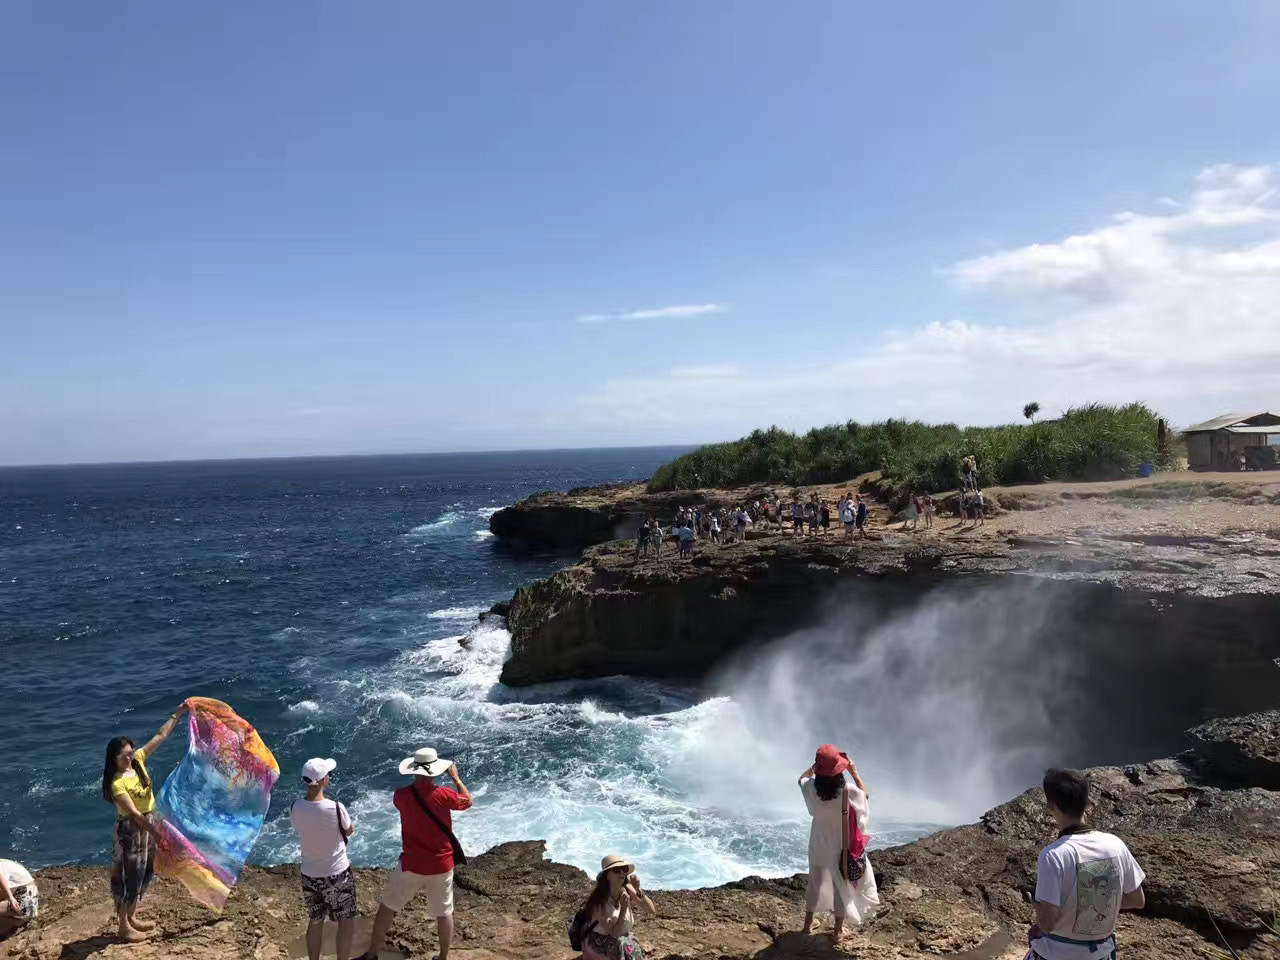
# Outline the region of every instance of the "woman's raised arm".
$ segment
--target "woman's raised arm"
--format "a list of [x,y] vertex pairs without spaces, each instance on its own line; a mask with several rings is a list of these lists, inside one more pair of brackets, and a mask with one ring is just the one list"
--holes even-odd
[[173,731],[180,716],[188,709],[186,700],[179,707],[166,721],[153,737],[141,748],[148,759],[153,753]]
[[858,772],[855,764],[851,761],[849,770],[854,783],[864,794],[869,797],[869,791],[862,780]]

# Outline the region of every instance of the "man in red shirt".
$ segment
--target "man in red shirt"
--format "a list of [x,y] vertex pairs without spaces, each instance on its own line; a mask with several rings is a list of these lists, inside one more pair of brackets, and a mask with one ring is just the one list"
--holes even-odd
[[[449,760],[440,759],[433,748],[422,748],[398,765],[401,774],[413,777],[412,784],[394,791],[393,801],[401,816],[402,855],[383,893],[373,927],[370,948],[359,960],[376,960],[396,915],[420,892],[425,892],[432,914],[437,918],[440,944],[439,960],[447,960],[453,933],[453,876],[455,839],[452,834],[451,811],[464,811],[472,805],[471,794],[460,779],[455,765]],[[457,790],[435,785],[434,778],[447,772]]]

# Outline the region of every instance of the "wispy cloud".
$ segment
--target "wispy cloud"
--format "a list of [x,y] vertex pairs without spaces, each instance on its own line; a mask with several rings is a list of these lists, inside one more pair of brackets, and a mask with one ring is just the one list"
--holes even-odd
[[685,304],[637,310],[620,313],[595,313],[578,316],[577,322],[585,324],[600,324],[618,321],[636,321],[670,319],[685,319],[726,312],[729,309],[727,305],[714,303],[704,304]]
[[711,380],[722,380],[737,377],[739,372],[737,367],[731,364],[709,364],[677,367],[670,370],[670,377],[678,379]]
[[982,423],[1018,420],[1022,403],[1035,398],[1049,411],[1081,402],[1147,400],[1178,422],[1194,422],[1224,410],[1275,404],[1280,350],[1280,169],[1216,166],[1202,172],[1187,195],[1146,214],[1121,213],[1091,231],[963,260],[941,272],[956,287],[998,300],[1004,293],[1033,294],[1031,307],[1020,317],[1015,308],[1003,322],[948,318],[926,323],[866,344],[848,358],[801,367],[742,363],[736,375],[710,376],[678,368],[663,378],[612,378],[583,399],[584,415],[603,421],[653,425],[725,437],[768,422],[801,427],[847,419],[903,416]]

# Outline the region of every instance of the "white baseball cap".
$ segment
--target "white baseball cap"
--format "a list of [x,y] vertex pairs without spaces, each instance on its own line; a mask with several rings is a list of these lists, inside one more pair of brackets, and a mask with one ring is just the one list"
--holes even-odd
[[303,765],[302,772],[302,778],[304,782],[312,785],[317,784],[332,772],[337,766],[336,760],[332,759],[312,758]]

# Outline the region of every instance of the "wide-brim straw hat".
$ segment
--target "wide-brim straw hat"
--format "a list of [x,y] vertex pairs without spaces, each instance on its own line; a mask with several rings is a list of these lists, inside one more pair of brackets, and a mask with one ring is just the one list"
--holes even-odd
[[402,775],[422,776],[435,777],[447,771],[452,764],[450,760],[440,758],[434,748],[427,747],[417,750],[413,756],[401,761],[398,768]]
[[628,874],[635,871],[635,865],[624,857],[617,854],[612,854],[605,856],[602,860],[602,867],[600,871],[597,875],[597,881],[611,870],[621,867],[626,867]]

